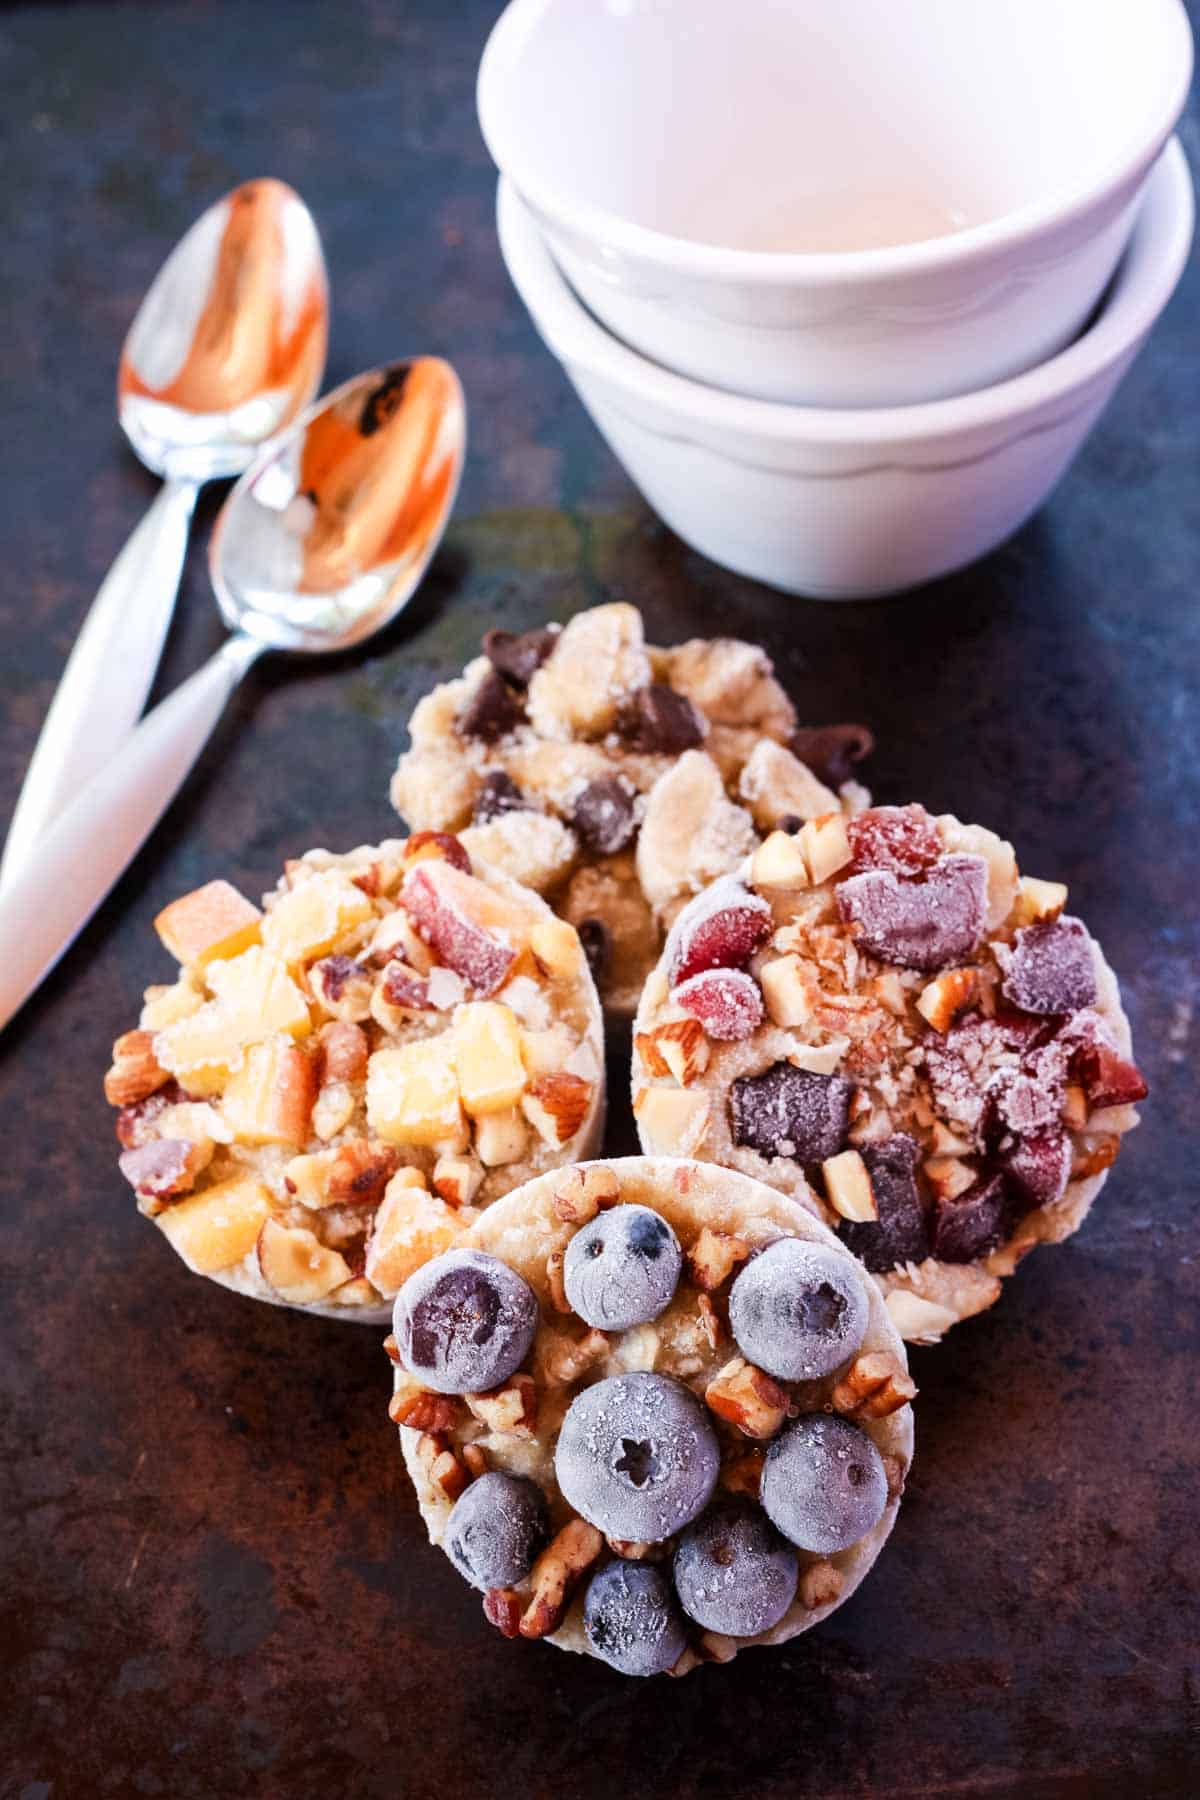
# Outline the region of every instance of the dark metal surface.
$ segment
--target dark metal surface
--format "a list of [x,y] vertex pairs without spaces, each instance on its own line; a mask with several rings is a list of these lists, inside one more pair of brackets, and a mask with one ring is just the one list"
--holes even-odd
[[[166,248],[211,198],[243,177],[273,172],[301,190],[324,230],[334,292],[330,382],[387,357],[434,351],[456,362],[471,406],[472,449],[456,521],[417,606],[368,652],[326,669],[275,664],[252,677],[182,799],[84,938],[0,1045],[0,1792],[30,1800],[83,1796],[677,1796],[1194,1794],[1200,1786],[1200,1522],[1194,1053],[1200,822],[1196,702],[1200,536],[1200,276],[1196,267],[1077,467],[1040,518],[983,565],[904,600],[844,607],[789,602],[702,563],[648,516],[534,336],[500,266],[492,226],[493,177],[473,121],[472,76],[493,5],[342,4],[48,5],[1,13],[0,404],[7,464],[0,492],[0,820],[8,814],[55,680],[95,586],[152,492],[111,423],[114,371],[123,332]],[[595,1663],[499,1639],[420,1526],[385,1412],[389,1381],[377,1334],[254,1305],[188,1275],[124,1191],[100,1084],[109,1043],[168,965],[149,924],[166,900],[218,872],[260,892],[288,853],[387,834],[386,784],[411,705],[432,678],[458,668],[486,624],[531,625],[607,595],[638,601],[657,640],[723,629],[763,637],[808,720],[864,717],[878,733],[875,792],[988,822],[1012,837],[1028,870],[1065,879],[1120,972],[1153,1099],[1091,1221],[1070,1245],[1030,1257],[994,1312],[913,1358],[921,1393],[915,1477],[891,1547],[861,1594],[808,1639],[673,1682],[627,1683]],[[199,531],[161,685],[194,668],[217,641]],[[617,1055],[613,1144],[630,1142]],[[1184,139],[1200,165],[1195,104]]]

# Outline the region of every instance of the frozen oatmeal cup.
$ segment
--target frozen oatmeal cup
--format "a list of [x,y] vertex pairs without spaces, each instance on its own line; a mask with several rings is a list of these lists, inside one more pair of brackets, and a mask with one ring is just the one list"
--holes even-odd
[[789,1198],[737,1172],[677,1159],[637,1157],[591,1163],[539,1177],[484,1213],[459,1246],[420,1269],[398,1294],[388,1352],[396,1365],[392,1412],[430,1537],[481,1595],[485,1617],[507,1637],[539,1638],[601,1658],[628,1675],[683,1674],[702,1660],[727,1661],[747,1645],[784,1643],[824,1618],[852,1593],[876,1559],[893,1525],[912,1453],[912,1379],[880,1292],[829,1231]]
[[412,829],[457,831],[471,854],[540,892],[581,932],[607,1011],[629,1017],[661,946],[662,934],[682,904],[718,875],[737,867],[763,833],[785,820],[805,820],[840,806],[852,812],[870,799],[850,776],[873,742],[863,726],[798,730],[793,708],[761,647],[733,639],[695,639],[666,650],[646,645],[640,612],[623,602],[582,611],[566,624],[517,635],[493,629],[461,677],[438,686],[417,705],[410,723],[411,747],[400,759],[391,787],[392,801]]
[[1114,975],[1082,921],[1066,914],[1066,887],[1020,876],[1012,847],[989,831],[912,806],[871,808],[848,820],[837,812],[767,837],[738,874],[721,879],[680,914],[642,998],[634,1029],[633,1095],[641,1145],[648,1152],[695,1156],[754,1175],[822,1217],[877,1278],[894,1324],[906,1339],[933,1343],[953,1324],[992,1305],[1022,1256],[1040,1242],[1059,1242],[1077,1229],[1096,1197],[1147,1090],[1135,1065]]
[[214,881],[173,903],[155,920],[159,937],[182,966],[174,984],[148,989],[138,1028],[117,1039],[104,1093],[118,1111],[119,1162],[142,1212],[153,1219],[189,1267],[242,1294],[372,1325],[389,1318],[391,1298],[418,1265],[460,1241],[490,1203],[535,1175],[569,1164],[597,1148],[604,1119],[604,1062],[600,1005],[578,935],[535,895],[492,869],[475,870],[459,839],[425,833],[339,855],[317,850],[289,863],[261,911],[225,881]]

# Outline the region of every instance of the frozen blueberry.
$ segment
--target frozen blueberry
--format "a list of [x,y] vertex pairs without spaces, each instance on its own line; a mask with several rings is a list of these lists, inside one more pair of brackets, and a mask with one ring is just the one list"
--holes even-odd
[[740,1351],[753,1364],[781,1380],[817,1380],[829,1375],[860,1348],[869,1320],[869,1302],[862,1280],[846,1254],[799,1239],[784,1237],[770,1245],[741,1269],[730,1290],[729,1313],[731,1330]]
[[482,1392],[504,1381],[520,1367],[533,1342],[538,1320],[538,1302],[524,1279],[496,1257],[477,1250],[459,1249],[439,1255],[414,1273],[399,1291],[394,1306],[393,1327],[402,1366],[435,1392],[458,1394]]
[[871,1531],[883,1515],[888,1499],[887,1478],[879,1452],[867,1434],[846,1420],[824,1414],[812,1414],[789,1423],[770,1444],[764,1465],[760,1495],[762,1504],[771,1521],[792,1543],[816,1555],[831,1555],[849,1547]]
[[760,1508],[747,1501],[714,1505],[684,1532],[674,1559],[674,1580],[684,1610],[704,1628],[739,1637],[749,1637],[769,1629],[783,1617],[795,1596],[798,1580],[798,1559],[795,1549],[777,1532]]
[[659,1214],[644,1206],[625,1204],[603,1211],[573,1235],[566,1251],[563,1274],[566,1296],[571,1306],[587,1324],[608,1331],[618,1331],[655,1319],[672,1300],[682,1267],[682,1254],[673,1230]]
[[543,1492],[531,1480],[499,1471],[489,1471],[471,1483],[454,1505],[446,1525],[445,1548],[458,1570],[475,1587],[482,1590],[510,1586],[524,1578],[549,1534],[549,1515]]
[[842,1076],[805,1071],[781,1060],[759,1075],[739,1077],[731,1084],[729,1100],[734,1143],[752,1148],[768,1159],[788,1156],[802,1163],[816,1163],[839,1153],[846,1141],[853,1084]]
[[665,1672],[677,1662],[687,1646],[686,1627],[668,1579],[660,1566],[618,1560],[603,1566],[591,1580],[584,1599],[584,1630],[589,1642],[598,1655],[623,1674],[640,1677]]
[[556,1476],[564,1497],[574,1509],[608,1536],[624,1540],[657,1542],[677,1532],[704,1509],[715,1485],[720,1461],[718,1441],[704,1408],[686,1386],[672,1378],[643,1371],[606,1378],[583,1390],[571,1404],[562,1423],[555,1455]]

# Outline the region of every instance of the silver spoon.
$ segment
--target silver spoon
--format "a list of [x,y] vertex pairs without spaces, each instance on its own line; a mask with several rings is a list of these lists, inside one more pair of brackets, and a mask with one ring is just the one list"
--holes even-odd
[[292,189],[274,179],[245,182],[207,210],[176,246],[147,292],[122,348],[117,387],[118,421],[141,461],[165,482],[118,557],[90,609],[60,681],[28,769],[0,863],[0,887],[8,884],[33,852],[50,823],[126,738],[143,712],[173,609],[197,494],[204,481],[242,473],[260,446],[314,399],[324,368],[328,321],[328,289],[320,240],[310,213]]
[[441,359],[422,357],[360,375],[323,400],[263,451],[233,490],[220,515],[210,547],[210,570],[220,612],[233,634],[207,664],[152,710],[50,829],[0,900],[0,1029],[60,957],[132,859],[180,787],[243,673],[268,648],[320,654],[340,652],[374,633],[401,610],[415,591],[444,532],[455,499],[465,451],[465,404],[456,373]]

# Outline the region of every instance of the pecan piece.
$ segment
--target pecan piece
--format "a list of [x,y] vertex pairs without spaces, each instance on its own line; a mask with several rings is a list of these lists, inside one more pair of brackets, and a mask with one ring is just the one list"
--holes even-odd
[[140,1210],[153,1217],[168,1201],[191,1191],[198,1176],[211,1160],[213,1149],[212,1142],[196,1143],[182,1139],[156,1139],[124,1152],[118,1160],[120,1170],[139,1195]]
[[465,1399],[470,1412],[493,1433],[527,1439],[533,1436],[538,1410],[537,1392],[532,1376],[519,1371],[505,1383],[484,1392],[466,1395]]
[[519,1633],[522,1610],[524,1603],[519,1593],[511,1588],[496,1588],[486,1591],[483,1601],[483,1608],[486,1619],[507,1639],[515,1638]]
[[718,1314],[707,1294],[701,1293],[698,1297],[697,1307],[700,1319],[701,1329],[711,1349],[716,1350],[725,1335],[725,1327],[721,1318]]
[[431,1484],[436,1487],[452,1502],[458,1499],[472,1478],[467,1468],[454,1453],[443,1434],[425,1432],[418,1438],[417,1455]]
[[785,1390],[768,1375],[741,1357],[735,1357],[718,1372],[705,1390],[705,1400],[710,1410],[734,1425],[746,1436],[758,1439],[768,1439],[777,1432],[788,1412],[789,1398]]
[[563,1617],[571,1594],[581,1577],[600,1555],[604,1541],[599,1531],[581,1518],[572,1518],[552,1540],[534,1563],[530,1576],[532,1598],[520,1620],[519,1632],[525,1638],[540,1638],[555,1630]]
[[331,1203],[339,1205],[361,1205],[378,1206],[388,1183],[400,1164],[400,1154],[395,1148],[365,1139],[352,1139],[341,1145],[335,1155],[328,1176],[328,1194]]
[[739,1237],[730,1234],[715,1232],[706,1225],[701,1231],[687,1254],[689,1273],[696,1286],[709,1294],[719,1288],[737,1265],[749,1256],[749,1245]]
[[568,1169],[554,1191],[553,1208],[556,1216],[566,1223],[581,1225],[588,1222],[601,1210],[616,1205],[621,1197],[618,1178],[611,1170],[596,1164],[578,1166]]
[[917,1391],[915,1383],[894,1355],[886,1350],[859,1355],[832,1391],[831,1402],[835,1411],[851,1419],[859,1420],[885,1417],[911,1402]]
[[134,1030],[124,1034],[115,1041],[112,1047],[113,1062],[104,1079],[104,1096],[111,1105],[122,1108],[145,1099],[170,1079],[169,1072],[159,1065],[154,1052],[154,1033],[142,1030]]
[[327,1082],[355,1082],[365,1079],[369,1049],[366,1034],[357,1023],[334,1021],[322,1028],[318,1039],[322,1060],[322,1081]]
[[815,1610],[835,1604],[841,1593],[844,1583],[844,1575],[829,1561],[819,1561],[806,1568],[800,1577],[799,1596],[804,1607],[809,1610]]
[[568,1339],[549,1344],[544,1353],[542,1366],[547,1383],[552,1386],[565,1386],[574,1381],[595,1363],[608,1353],[609,1341],[604,1333],[593,1328],[581,1339],[574,1341]]
[[564,1276],[565,1252],[557,1249],[548,1256],[546,1268],[546,1276],[552,1303],[556,1311],[563,1314],[568,1314],[573,1310],[566,1296]]
[[758,1501],[765,1458],[765,1452],[754,1448],[734,1458],[722,1466],[720,1478],[721,1486],[734,1493],[743,1494]]
[[389,1402],[388,1413],[394,1423],[407,1426],[424,1434],[449,1432],[462,1418],[461,1404],[456,1396],[444,1395],[425,1389],[416,1381],[409,1380],[397,1388]]

